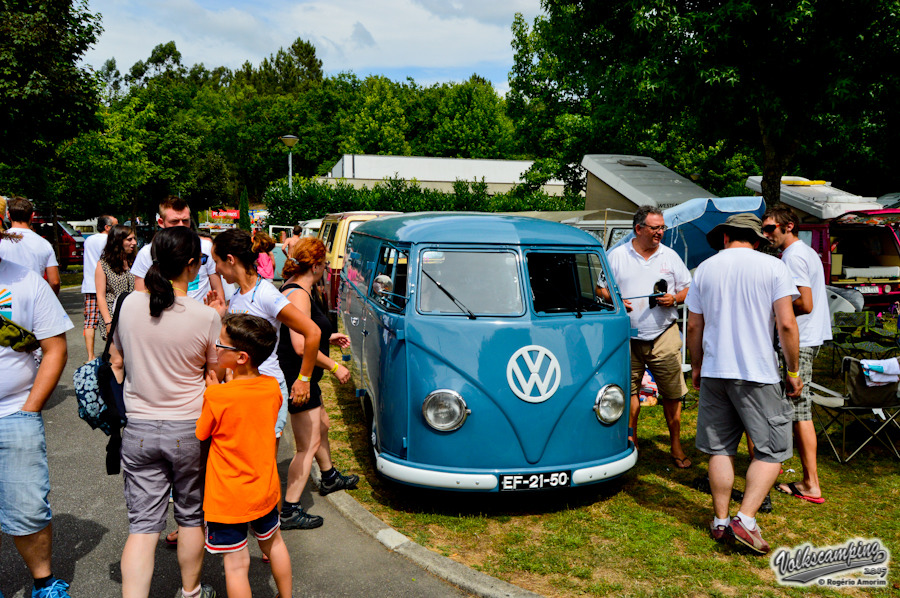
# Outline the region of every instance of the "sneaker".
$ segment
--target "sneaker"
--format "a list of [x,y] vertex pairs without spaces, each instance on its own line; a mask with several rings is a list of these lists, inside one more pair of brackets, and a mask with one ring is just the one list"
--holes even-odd
[[46,586],[40,589],[33,588],[31,596],[34,598],[71,598],[69,593],[65,590],[69,589],[69,584],[57,578],[53,578]]
[[201,584],[200,593],[198,598],[216,598],[216,591],[209,585]]
[[731,522],[731,529],[734,536],[735,540],[743,544],[758,554],[766,554],[770,549],[769,544],[762,538],[759,526],[754,530],[747,530],[741,522],[740,517],[734,517]]
[[771,513],[773,510],[773,505],[771,499],[770,494],[767,494],[759,509],[758,508],[759,512],[766,513]]
[[336,470],[337,474],[330,482],[323,479],[320,482],[319,490],[321,495],[324,496],[332,492],[343,490],[355,489],[359,480],[358,476],[354,474],[347,476],[345,476]]
[[285,530],[300,529],[314,529],[322,526],[324,521],[322,517],[309,514],[301,508],[288,511],[282,513],[280,518],[281,528]]
[[714,525],[713,520],[711,520],[709,524],[709,536],[715,541],[719,543],[725,543],[730,539],[729,526],[725,525]]

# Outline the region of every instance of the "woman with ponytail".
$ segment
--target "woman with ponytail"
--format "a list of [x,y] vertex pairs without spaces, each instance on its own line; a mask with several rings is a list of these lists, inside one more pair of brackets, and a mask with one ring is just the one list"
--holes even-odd
[[277,351],[273,350],[270,356],[259,368],[260,373],[274,377],[280,382],[284,398],[275,431],[279,438],[286,422],[289,401],[303,403],[308,400],[310,393],[310,381],[316,361],[321,333],[311,318],[292,305],[273,285],[259,276],[256,267],[258,255],[254,250],[250,233],[239,229],[230,229],[217,236],[213,243],[213,258],[216,264],[216,271],[228,283],[234,283],[239,287],[232,296],[227,309],[223,298],[211,292],[207,303],[222,315],[226,313],[244,313],[265,318],[278,330],[280,322],[304,337],[307,342],[297,380],[286,380],[279,365]]
[[123,598],[146,598],[149,594],[159,536],[165,529],[171,487],[179,539],[177,548],[184,598],[213,598],[215,594],[211,587],[199,583],[204,550],[202,498],[205,458],[195,434],[196,422],[200,415],[205,387],[205,373],[217,366],[216,345],[222,322],[216,311],[187,296],[188,287],[206,261],[197,234],[186,227],[172,227],[157,232],[152,245],[152,264],[143,280],[147,291],[132,293],[124,299],[114,334],[114,341],[122,353],[126,373],[124,395],[128,423],[123,432],[121,457],[130,534],[124,548],[121,561]]

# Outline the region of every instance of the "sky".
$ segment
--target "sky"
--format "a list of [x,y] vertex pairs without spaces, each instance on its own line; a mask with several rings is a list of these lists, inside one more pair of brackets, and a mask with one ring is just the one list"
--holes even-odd
[[464,81],[475,73],[491,81],[500,93],[508,91],[508,74],[512,67],[511,28],[515,12],[521,12],[530,25],[540,12],[540,0],[88,0],[88,11],[102,14],[103,33],[83,61],[97,69],[109,58],[115,58],[119,69],[124,75],[137,60],[146,60],[155,45],[174,40],[186,67],[202,62],[209,70],[220,65],[235,69],[248,60],[254,65],[300,37],[313,44],[327,76],[350,70],[362,77],[375,73],[400,82],[411,76],[420,85]]

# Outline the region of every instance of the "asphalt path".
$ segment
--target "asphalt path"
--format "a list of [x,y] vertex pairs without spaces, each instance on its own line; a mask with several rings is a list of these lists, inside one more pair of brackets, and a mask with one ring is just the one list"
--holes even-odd
[[[120,557],[129,531],[120,476],[108,476],[105,471],[105,447],[107,437],[79,419],[72,381],[73,370],[87,359],[82,334],[82,297],[77,288],[63,291],[59,296],[75,327],[67,334],[69,359],[57,389],[43,410],[51,479],[51,505],[53,509],[53,573],[71,584],[70,594],[77,598],[113,598],[121,595]],[[304,492],[302,502],[305,508],[325,519],[324,526],[315,530],[290,530],[283,534],[293,560],[294,597],[366,596],[375,597],[435,597],[468,595],[394,552],[350,522],[310,485]],[[31,596],[31,578],[10,537],[4,534],[0,551],[0,590],[6,598]],[[161,539],[156,552],[156,565],[150,596],[168,598],[180,596],[180,580],[175,552]],[[256,597],[272,598],[277,594],[267,565],[261,561],[259,548],[251,541],[250,582]],[[220,556],[206,555],[202,580],[215,588],[221,598],[225,596],[225,580]],[[288,427],[279,451],[279,470],[284,484],[293,444]],[[170,513],[169,530],[175,529]],[[98,353],[103,350],[97,334]]]

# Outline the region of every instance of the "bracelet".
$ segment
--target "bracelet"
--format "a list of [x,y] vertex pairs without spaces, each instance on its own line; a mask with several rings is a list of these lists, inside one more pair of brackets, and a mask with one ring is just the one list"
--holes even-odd
[[788,370],[787,373],[788,377],[794,378],[798,378],[800,377],[800,373],[798,372],[793,372]]
[[301,374],[298,378],[299,381],[304,382],[309,382],[310,380],[310,376],[306,376]]
[[337,371],[340,366],[338,362],[335,362],[333,366],[330,370],[330,371],[332,374],[336,374]]

